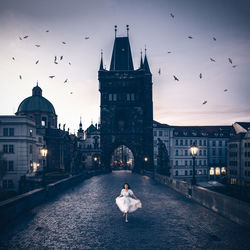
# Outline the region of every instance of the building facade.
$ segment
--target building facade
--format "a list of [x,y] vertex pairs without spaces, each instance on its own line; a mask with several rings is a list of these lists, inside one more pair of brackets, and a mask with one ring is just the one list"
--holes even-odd
[[19,183],[21,176],[30,175],[37,171],[42,171],[42,157],[40,153],[40,149],[43,145],[44,142],[42,137],[36,133],[36,125],[34,121],[30,118],[25,116],[0,116],[0,149],[3,153],[5,167],[7,170],[6,174],[3,176],[0,184],[3,190],[10,190],[18,192],[19,190]]
[[228,145],[227,161],[228,175],[228,182],[233,185],[239,185],[243,186],[250,187],[250,123],[244,122],[237,122],[233,124],[233,126],[237,134],[229,140]]

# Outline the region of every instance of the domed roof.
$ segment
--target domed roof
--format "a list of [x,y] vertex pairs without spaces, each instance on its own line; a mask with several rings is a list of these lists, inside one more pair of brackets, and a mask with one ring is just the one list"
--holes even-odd
[[37,84],[32,90],[32,96],[28,97],[21,102],[18,108],[17,113],[34,112],[42,112],[51,113],[55,114],[55,110],[52,104],[52,103],[42,96],[42,90]]

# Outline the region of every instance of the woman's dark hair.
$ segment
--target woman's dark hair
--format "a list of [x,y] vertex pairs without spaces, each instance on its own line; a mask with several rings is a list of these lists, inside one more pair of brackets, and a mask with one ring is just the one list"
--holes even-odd
[[128,186],[128,189],[131,189],[129,184],[128,183],[124,183],[123,186],[124,190],[125,188],[125,184],[129,185]]

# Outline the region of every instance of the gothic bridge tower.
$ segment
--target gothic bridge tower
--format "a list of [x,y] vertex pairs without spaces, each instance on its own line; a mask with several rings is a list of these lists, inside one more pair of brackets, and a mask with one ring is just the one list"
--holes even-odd
[[115,26],[115,38],[110,66],[109,70],[103,67],[103,55],[101,55],[100,67],[98,73],[100,97],[100,135],[101,157],[101,164],[105,167],[109,167],[111,163],[111,156],[116,148],[123,145],[127,147],[132,151],[134,158],[134,171],[138,172],[141,169],[153,170],[153,113],[152,90],[152,78],[145,49],[144,61],[141,54],[140,68],[134,69],[128,34],[129,28],[127,24],[127,37],[116,37],[117,26]]

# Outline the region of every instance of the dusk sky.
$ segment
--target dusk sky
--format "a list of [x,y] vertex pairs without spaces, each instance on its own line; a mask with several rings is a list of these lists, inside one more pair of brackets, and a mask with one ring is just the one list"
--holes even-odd
[[[109,69],[114,39],[114,25],[118,26],[117,36],[126,36],[126,24],[130,26],[129,36],[133,59],[135,69],[139,66],[140,56],[140,51],[147,47],[147,55],[153,78],[154,120],[172,125],[230,125],[236,121],[250,121],[250,0],[108,0],[0,0],[0,49],[0,96],[1,100],[0,115],[11,115],[15,113],[21,101],[30,95],[37,81],[43,90],[43,96],[53,103],[58,117],[58,123],[65,124],[69,127],[71,132],[77,131],[80,117],[82,116],[84,130],[91,122],[98,123],[99,115],[100,95],[98,89],[98,73],[101,49],[104,54],[104,65]],[[54,56],[64,58],[58,64],[54,64]],[[173,75],[179,77],[179,82],[174,80]],[[55,75],[55,79],[50,79],[49,75]],[[174,13],[174,18],[170,17],[170,13]],[[227,59],[232,58],[232,65]],[[21,40],[25,35],[30,37]],[[202,80],[198,77],[202,72]],[[161,75],[157,74],[160,67]],[[22,74],[22,81],[18,78]],[[216,59],[214,63],[210,58]],[[192,35],[193,39],[187,37]],[[208,102],[203,105],[204,100]],[[35,64],[38,59],[39,63]],[[67,78],[68,82],[64,83]]]

